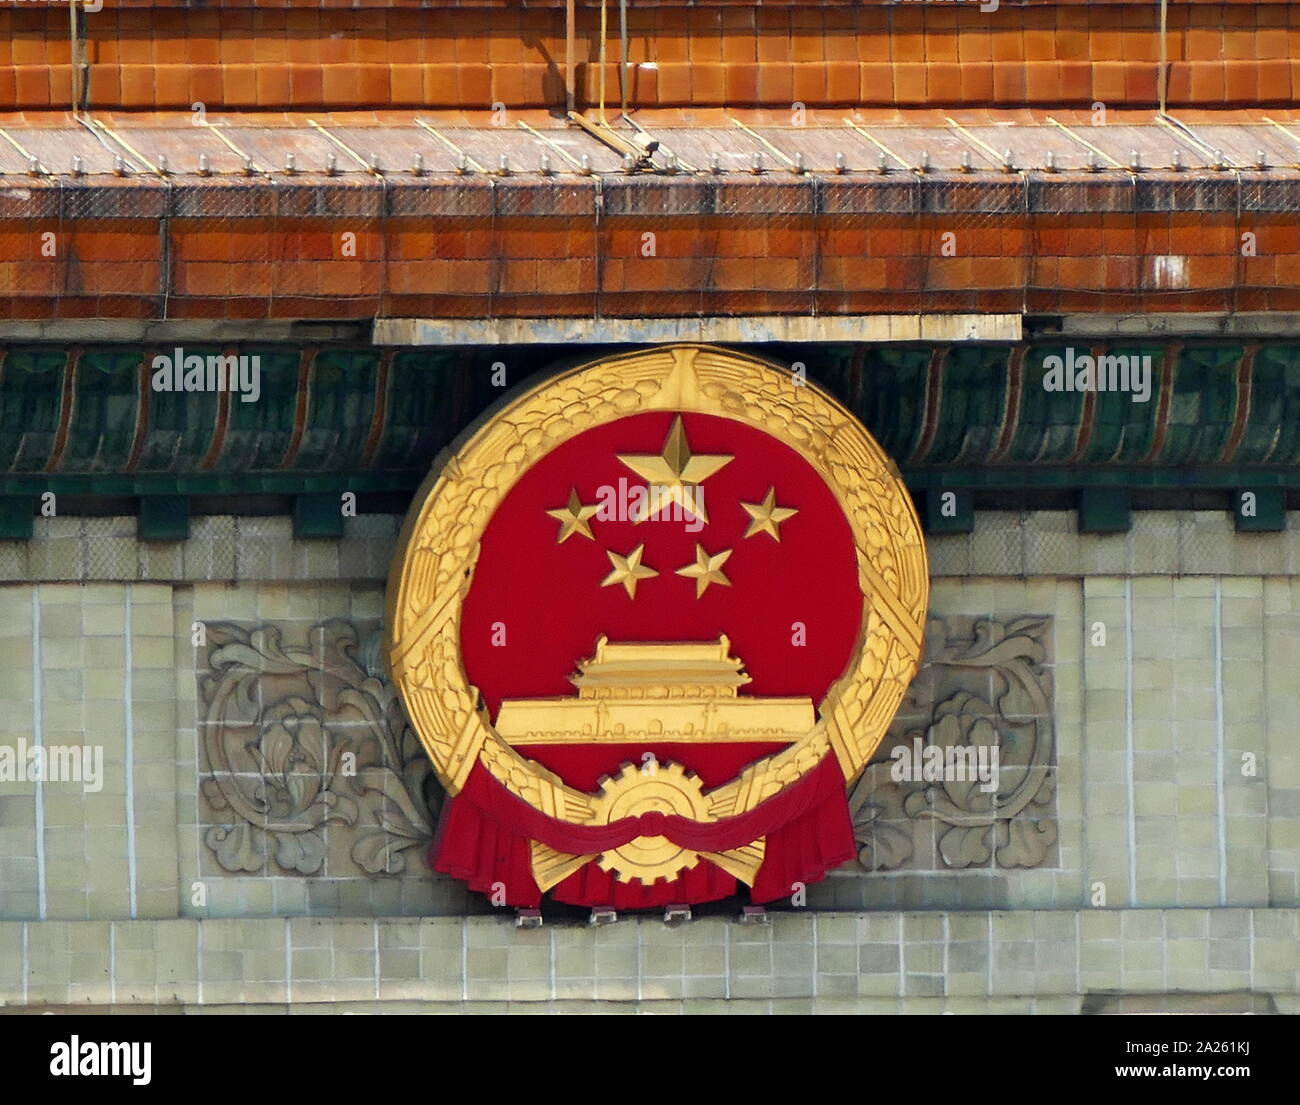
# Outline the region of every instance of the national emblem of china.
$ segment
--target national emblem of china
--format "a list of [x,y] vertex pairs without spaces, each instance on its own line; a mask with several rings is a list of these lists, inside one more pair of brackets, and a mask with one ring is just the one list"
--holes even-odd
[[421,490],[407,520],[389,589],[390,663],[411,721],[448,793],[431,865],[512,906],[537,906],[544,895],[575,905],[632,909],[723,899],[745,886],[756,904],[788,896],[856,854],[845,793],[878,746],[918,666],[928,589],[925,553],[915,511],[895,467],[856,419],[833,399],[778,365],[724,349],[687,344],[600,359],[529,386],[461,437]]

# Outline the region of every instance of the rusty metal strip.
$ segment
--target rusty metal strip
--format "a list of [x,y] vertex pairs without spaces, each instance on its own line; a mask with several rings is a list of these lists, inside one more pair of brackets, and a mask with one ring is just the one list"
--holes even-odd
[[797,164],[774,145],[774,144],[739,120],[733,117],[731,123],[759,142],[776,157],[785,164],[787,168],[794,172],[799,172]]
[[98,130],[123,149],[131,156],[147,167],[149,171],[159,176],[165,176],[155,164],[141,154],[127,141],[100,120],[88,117],[85,121],[93,131]]
[[1051,116],[1046,116],[1046,121],[1055,126],[1089,150],[1103,158],[1116,168],[1126,171],[1126,167],[1112,157],[1103,150],[1093,145],[1069,128]]
[[1294,141],[1299,140],[1296,134],[1288,129],[1285,125],[1275,120],[1268,116],[1263,116],[1263,121],[1278,129]]
[[252,167],[255,171],[264,172],[270,172],[271,170],[258,166],[252,157],[239,147],[224,133],[223,128],[208,122],[205,116],[202,121],[203,125],[209,129],[233,152],[240,157],[243,164]]
[[1210,158],[1214,158],[1216,151],[1207,146],[1197,138],[1187,127],[1174,117],[1162,112],[1156,119],[1157,124],[1171,131],[1177,136],[1190,142],[1204,155]]
[[567,161],[576,168],[581,169],[581,163],[555,142],[522,120],[517,120],[517,126],[558,153]]
[[995,163],[1001,163],[1005,153],[996,150],[970,132],[961,124],[949,116],[944,116],[945,120],[950,126],[958,131],[964,139],[973,143],[986,153],[995,159]]
[[887,155],[909,170],[918,171],[920,166],[913,166],[865,129],[849,118],[844,118],[844,123],[869,141]]
[[368,162],[325,127],[309,117],[306,121],[308,125],[321,134],[328,140],[336,145],[351,157],[363,168],[371,172],[375,171]]
[[[1282,124],[1274,120],[1268,116],[1264,116],[1263,120],[1283,133],[1288,139],[1300,146],[1300,137],[1295,133]],[[1300,155],[1297,155],[1297,161],[1292,164],[1292,168],[1300,168]]]
[[1220,152],[1198,138],[1188,125],[1166,112],[1159,117],[1164,124],[1172,127],[1183,137],[1189,141],[1206,156],[1212,159],[1216,157]]
[[435,137],[465,161],[474,170],[484,174],[488,171],[453,142],[421,118],[415,118],[414,123]]
[[0,128],[0,137],[2,137],[7,141],[30,163],[35,160],[39,167],[39,161],[3,128]]
[[[89,114],[74,115],[74,121],[86,130],[105,151],[113,155],[115,161],[123,158],[121,150],[130,148]],[[140,161],[153,171],[158,172],[147,160],[141,156]],[[165,232],[165,218],[159,228]],[[166,305],[166,295],[164,291],[164,312]],[[140,156],[131,151],[134,156]]]

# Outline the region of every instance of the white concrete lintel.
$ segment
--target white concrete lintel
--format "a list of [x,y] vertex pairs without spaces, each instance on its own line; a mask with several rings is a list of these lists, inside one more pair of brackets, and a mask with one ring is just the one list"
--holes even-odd
[[714,343],[807,342],[1019,341],[1022,337],[1022,317],[1018,314],[771,316],[685,318],[512,318],[486,319],[387,318],[374,321],[373,343],[384,346],[469,346],[482,345],[655,343],[690,341]]

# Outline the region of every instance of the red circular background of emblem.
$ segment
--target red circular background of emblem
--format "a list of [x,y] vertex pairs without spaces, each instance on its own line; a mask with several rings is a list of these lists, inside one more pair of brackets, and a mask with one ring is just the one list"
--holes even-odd
[[[769,434],[718,416],[689,413],[681,416],[691,455],[722,454],[735,458],[701,483],[708,522],[694,533],[691,521],[654,518],[645,521],[589,519],[594,541],[578,533],[557,544],[560,524],[545,511],[564,507],[573,487],[584,505],[599,504],[598,489],[643,486],[647,482],[618,459],[618,454],[660,454],[675,415],[659,412],[633,416],[593,428],[556,448],[521,477],[489,520],[462,614],[460,643],[467,677],[479,690],[494,720],[502,698],[563,697],[577,694],[569,679],[603,633],[612,641],[710,641],[725,633],[752,680],[740,693],[749,696],[808,696],[817,705],[852,657],[860,630],[862,606],[852,534],[839,504],[815,470],[794,450]],[[663,756],[695,768],[710,786],[734,776],[745,763],[771,752],[771,746],[714,747],[709,757],[690,755],[688,745],[663,746]],[[533,748],[528,753],[585,790],[628,755],[621,747],[579,765],[572,749],[557,757]],[[606,550],[625,556],[644,542],[643,563],[660,575],[639,581],[632,599],[621,585],[600,586],[612,569]],[[721,568],[732,585],[711,584],[698,599],[695,580],[675,574],[677,569],[695,562],[697,542],[710,554],[733,550]],[[751,519],[740,503],[761,503],[773,487],[777,505],[799,511],[779,525],[780,542],[765,533],[744,537]],[[803,645],[797,644],[798,623],[803,625]]]

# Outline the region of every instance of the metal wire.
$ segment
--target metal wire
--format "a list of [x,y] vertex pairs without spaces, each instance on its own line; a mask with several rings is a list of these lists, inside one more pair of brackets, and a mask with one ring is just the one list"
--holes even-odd
[[[1243,249],[1244,236],[1291,226],[1300,207],[1300,174],[1283,171],[1035,173],[804,173],[760,165],[757,172],[550,173],[316,173],[49,175],[40,172],[0,191],[0,229],[19,317],[289,317],[320,318],[754,314],[781,312],[821,314],[1030,311],[1283,309],[1300,295],[1282,251]],[[56,256],[30,257],[32,227],[58,242]]]

